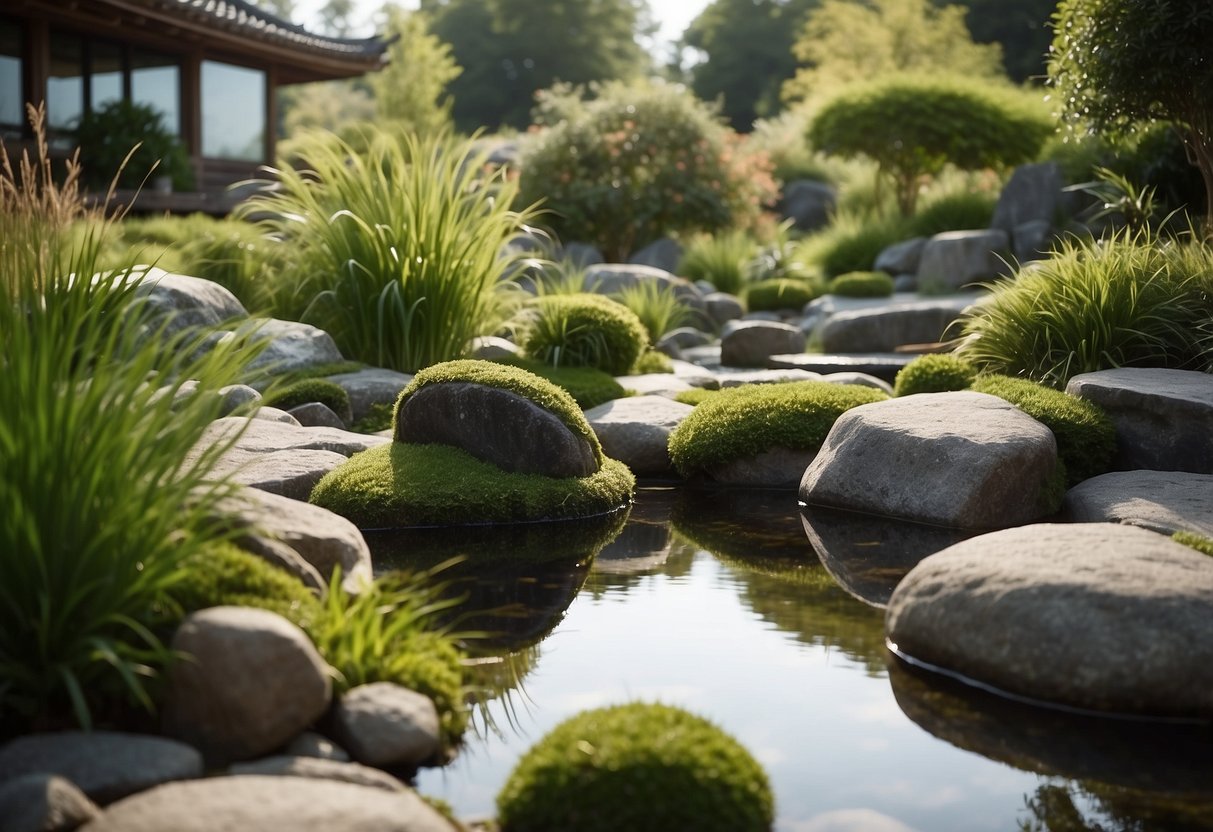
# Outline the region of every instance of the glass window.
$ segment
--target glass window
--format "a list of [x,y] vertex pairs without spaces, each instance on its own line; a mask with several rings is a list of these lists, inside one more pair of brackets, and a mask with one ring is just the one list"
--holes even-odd
[[22,69],[23,37],[22,28],[15,22],[0,18],[0,125],[20,125],[24,123],[23,106],[23,82]]
[[162,114],[165,127],[174,134],[180,134],[180,68],[177,60],[171,57],[134,49],[131,55],[131,97],[134,102],[152,106]]
[[94,41],[91,45],[90,60],[90,108],[97,111],[112,101],[119,101],[124,97],[123,82],[123,67],[122,50],[118,45]]
[[266,126],[266,76],[262,71],[211,61],[203,61],[201,69],[202,155],[206,157],[250,161],[264,161]]
[[50,65],[47,83],[47,124],[54,129],[69,129],[75,126],[76,120],[82,115],[84,106],[84,93],[83,42],[78,36],[52,31],[50,39]]

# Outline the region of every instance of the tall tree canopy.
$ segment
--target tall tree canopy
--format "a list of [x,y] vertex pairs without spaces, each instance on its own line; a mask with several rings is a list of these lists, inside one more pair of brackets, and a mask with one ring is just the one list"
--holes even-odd
[[522,128],[528,124],[535,92],[560,81],[577,84],[600,80],[633,78],[648,71],[652,61],[637,42],[638,31],[648,15],[644,0],[422,0],[422,8],[433,16],[432,32],[451,46],[454,59],[464,71],[450,86],[455,124],[463,130],[504,125]]
[[692,22],[682,35],[681,45],[698,51],[702,59],[691,67],[691,88],[702,100],[722,99],[721,112],[738,131],[748,130],[756,118],[773,116],[780,107],[780,87],[795,74],[796,62],[792,52],[793,43],[809,12],[819,4],[820,0],[714,0]]
[[956,0],[968,8],[967,22],[974,39],[981,44],[995,42],[1002,45],[1006,70],[1011,79],[1017,82],[1043,77],[1046,73],[1048,52],[1053,33],[1049,25],[1057,0]]
[[384,8],[387,19],[386,32],[397,37],[388,48],[386,67],[368,76],[375,103],[377,117],[406,125],[411,130],[420,134],[431,134],[450,124],[451,101],[446,93],[451,83],[459,77],[461,70],[452,57],[450,47],[428,31],[425,15],[420,12],[408,12],[392,5]]

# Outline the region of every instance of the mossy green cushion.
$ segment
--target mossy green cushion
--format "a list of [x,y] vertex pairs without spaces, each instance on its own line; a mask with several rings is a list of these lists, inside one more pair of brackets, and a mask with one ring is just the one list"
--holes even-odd
[[535,360],[519,357],[503,357],[493,361],[509,366],[521,368],[554,384],[568,392],[584,411],[609,401],[625,397],[628,393],[610,374],[590,367],[554,367]]
[[605,457],[599,471],[587,477],[557,479],[535,475],[507,473],[456,448],[440,445],[416,445],[394,442],[357,454],[322,478],[311,493],[310,502],[340,514],[365,529],[415,526],[521,522],[585,517],[612,511],[630,502],[635,482],[630,470],[620,462]]
[[977,374],[976,368],[967,360],[951,354],[927,354],[914,359],[899,371],[896,377],[894,387],[894,395],[898,397],[922,393],[933,393],[965,390],[972,384]]
[[264,405],[286,410],[308,403],[317,402],[325,405],[341,418],[348,421],[351,417],[351,403],[347,391],[336,383],[320,378],[309,378],[296,381],[279,388],[270,388],[263,397]]
[[521,758],[498,797],[498,819],[502,832],[552,832],[559,829],[580,832],[670,832],[684,829],[699,832],[768,832],[773,822],[773,799],[767,775],[750,753],[733,738],[706,720],[678,708],[657,704],[635,703],[583,712],[560,724]]
[[887,399],[885,394],[873,388],[810,381],[793,383],[744,386],[720,391],[701,403],[670,435],[669,450],[673,465],[685,478],[705,473],[722,465],[759,454],[777,447],[808,451],[820,448],[833,424],[842,413],[857,406]]
[[833,294],[845,297],[866,298],[887,297],[893,294],[894,288],[894,281],[886,272],[850,272],[834,278],[828,285],[828,291]]
[[749,311],[775,311],[783,309],[792,309],[799,310],[807,303],[818,297],[821,293],[820,288],[816,283],[805,280],[782,278],[775,278],[751,283],[744,292],[745,304]]
[[587,293],[543,296],[536,301],[537,314],[525,332],[521,344],[527,356],[555,365],[595,367],[614,376],[627,374],[649,341],[649,335],[640,319],[627,307],[604,296]]

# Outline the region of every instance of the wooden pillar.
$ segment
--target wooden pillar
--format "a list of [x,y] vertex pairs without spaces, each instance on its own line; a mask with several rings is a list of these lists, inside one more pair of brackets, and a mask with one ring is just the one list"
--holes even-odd
[[26,100],[36,106],[45,101],[47,93],[47,85],[50,69],[49,25],[45,19],[34,18],[28,20],[26,31],[25,90]]
[[271,65],[266,69],[265,80],[266,112],[266,124],[264,136],[264,154],[263,163],[271,165],[275,163],[278,111],[277,95],[278,83],[278,65]]
[[181,122],[182,138],[193,165],[197,187],[201,191],[205,173],[205,164],[202,154],[201,115],[201,71],[202,53],[196,50],[184,54],[182,58],[180,101],[181,101]]

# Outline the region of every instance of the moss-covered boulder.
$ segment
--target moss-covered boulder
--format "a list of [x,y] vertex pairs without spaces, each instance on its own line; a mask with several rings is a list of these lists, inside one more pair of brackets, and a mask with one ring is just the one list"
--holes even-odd
[[[723,390],[706,399],[670,434],[669,449],[672,462],[682,477],[703,477],[729,483],[795,487],[814,454],[820,448],[838,416],[853,407],[887,399],[884,393],[867,387],[812,381],[786,384],[748,386]],[[755,460],[758,467],[738,468],[739,463]],[[765,470],[766,482],[754,481]]]
[[504,357],[492,359],[497,363],[520,368],[548,381],[565,390],[584,411],[609,401],[627,396],[627,392],[612,375],[591,367],[553,367],[536,360],[520,357]]
[[635,703],[583,712],[556,727],[521,758],[497,799],[501,832],[548,832],[552,830],[658,832],[693,829],[702,832],[766,832],[773,823],[773,799],[767,775],[749,752],[718,727],[681,709],[664,705]]

